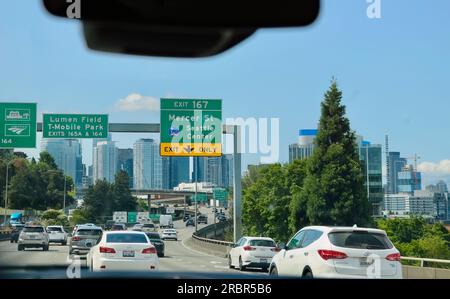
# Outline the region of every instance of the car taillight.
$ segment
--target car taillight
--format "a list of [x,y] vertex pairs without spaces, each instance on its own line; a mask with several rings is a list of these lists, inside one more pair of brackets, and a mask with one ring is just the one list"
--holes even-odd
[[244,245],[243,250],[247,251],[251,251],[256,249],[252,247],[247,245],[248,246],[245,246]]
[[100,247],[100,253],[116,253],[115,249],[114,248],[104,247]]
[[72,241],[77,241],[81,240],[81,238],[77,236],[73,237],[72,236]]
[[155,247],[149,247],[151,248],[146,248],[142,250],[142,254],[156,254],[156,252],[157,252]]
[[332,259],[343,259],[347,258],[347,255],[345,253],[337,251],[331,250],[318,250],[319,255],[325,260]]
[[271,251],[277,252],[281,251],[281,249],[277,247],[273,248],[272,247]]
[[393,254],[389,254],[387,257],[386,255],[386,259],[390,261],[400,261],[401,256],[400,253],[394,253]]

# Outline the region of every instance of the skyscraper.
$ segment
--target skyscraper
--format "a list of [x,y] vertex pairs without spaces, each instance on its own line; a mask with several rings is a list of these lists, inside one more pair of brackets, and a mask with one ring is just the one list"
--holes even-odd
[[304,159],[309,157],[312,155],[314,148],[314,140],[317,134],[317,129],[300,129],[299,132],[299,138],[298,143],[289,145],[289,163],[291,163],[297,159]]
[[226,154],[219,157],[202,157],[194,158],[194,167],[192,177],[192,181],[203,182],[207,182],[212,183],[218,187],[226,188],[232,185],[233,164],[233,160],[232,155]]
[[407,159],[405,158],[400,157],[400,152],[389,152],[388,154],[387,161],[389,165],[389,173],[386,174],[390,177],[389,178],[388,182],[390,183],[386,186],[387,190],[390,194],[396,194],[399,192],[398,183],[398,173],[402,171],[403,169],[407,164]]
[[413,193],[417,190],[421,190],[421,173],[416,171],[412,165],[407,165],[401,170],[403,171],[398,172],[397,178],[397,182],[398,192],[407,193]]
[[134,189],[163,189],[163,164],[162,159],[159,153],[159,144],[152,139],[138,139],[133,146],[133,167]]
[[104,179],[109,182],[113,182],[116,174],[118,170],[118,153],[117,148],[114,141],[98,141],[95,146],[93,150],[93,180],[94,184],[97,180],[102,180]]
[[362,163],[362,168],[363,174],[365,178],[365,186],[367,190],[368,198],[372,206],[372,215],[380,215],[382,208],[382,203],[384,196],[382,180],[382,145],[376,144],[372,144],[367,141],[362,141],[359,145],[359,156]]
[[47,151],[52,156],[55,161],[56,165],[63,171],[65,175],[72,177],[74,183],[77,187],[82,185],[83,168],[82,159],[82,151],[80,142],[76,139],[41,139],[41,151]]
[[169,162],[169,168],[168,185],[168,189],[171,189],[179,184],[184,182],[187,183],[190,181],[189,174],[189,158],[187,157],[170,157],[168,158]]
[[133,169],[133,149],[130,148],[126,149],[120,149],[119,147],[118,152],[118,169],[126,172],[129,178],[129,187],[133,189],[133,174],[134,176]]

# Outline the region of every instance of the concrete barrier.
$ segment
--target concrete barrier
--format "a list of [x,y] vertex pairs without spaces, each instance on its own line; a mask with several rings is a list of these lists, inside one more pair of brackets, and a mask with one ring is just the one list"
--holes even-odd
[[9,240],[11,236],[11,231],[9,230],[0,230],[0,241],[7,240]]
[[230,251],[231,247],[224,244],[222,244],[214,242],[202,240],[204,238],[194,237],[194,236],[186,240],[185,245],[195,250],[208,254],[224,258],[227,258]]
[[424,267],[410,266],[404,265],[402,266],[403,270],[403,278],[406,279],[450,279],[450,269],[432,268],[428,267]]

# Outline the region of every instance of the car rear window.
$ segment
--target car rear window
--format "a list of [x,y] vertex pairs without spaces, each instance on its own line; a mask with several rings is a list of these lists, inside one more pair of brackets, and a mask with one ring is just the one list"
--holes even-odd
[[160,235],[158,233],[154,233],[152,234],[147,234],[148,238],[151,239],[160,239]]
[[59,227],[48,227],[47,230],[49,231],[62,232],[62,229]]
[[389,249],[393,248],[393,246],[389,239],[384,234],[373,233],[361,231],[354,231],[350,232],[334,232],[327,234],[332,244],[339,247],[353,248],[360,249]]
[[150,228],[154,228],[155,227],[154,224],[144,224],[143,227]]
[[108,234],[106,240],[107,243],[148,243],[148,241],[144,234]]
[[42,227],[24,227],[23,231],[26,232],[30,232],[39,233],[44,232],[44,228]]
[[117,229],[123,229],[124,227],[125,226],[120,224],[116,224],[112,226],[112,228]]
[[102,230],[96,229],[78,229],[76,233],[78,235],[100,235],[102,234]]
[[250,246],[254,246],[269,247],[276,247],[276,245],[274,241],[270,240],[250,240],[249,243]]

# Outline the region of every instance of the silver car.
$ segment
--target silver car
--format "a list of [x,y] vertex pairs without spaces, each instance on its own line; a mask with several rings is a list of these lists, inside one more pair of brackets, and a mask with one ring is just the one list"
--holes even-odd
[[84,255],[88,253],[91,247],[95,246],[101,238],[103,231],[101,227],[93,226],[87,226],[83,225],[78,227],[74,235],[71,237],[69,245],[69,254],[72,255],[72,254],[79,255]]
[[42,248],[44,252],[49,250],[49,238],[48,234],[43,226],[39,225],[26,225],[22,230],[19,236],[18,241],[18,250],[21,251],[27,248]]

